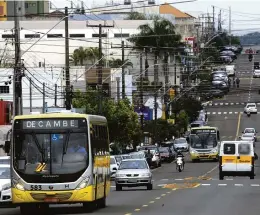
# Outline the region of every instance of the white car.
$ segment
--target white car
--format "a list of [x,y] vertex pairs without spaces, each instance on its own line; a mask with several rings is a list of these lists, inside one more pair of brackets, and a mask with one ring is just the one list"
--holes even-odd
[[255,141],[257,141],[257,131],[253,128],[245,128],[243,132],[241,133],[246,134],[253,134],[255,138]]
[[1,164],[0,167],[0,190],[1,194],[0,201],[0,206],[2,205],[11,206],[12,202],[11,187],[11,180],[10,169],[10,165],[6,164]]
[[247,134],[243,134],[239,139],[242,141],[247,141],[252,142],[255,147],[255,138],[254,134],[250,133],[252,134],[248,133]]
[[260,70],[254,70],[253,74],[253,78],[260,78]]
[[244,112],[247,113],[248,112],[253,113],[257,113],[258,112],[257,109],[256,103],[247,103],[244,109]]
[[113,178],[115,177],[116,172],[118,169],[118,163],[115,157],[116,156],[110,156],[110,177]]

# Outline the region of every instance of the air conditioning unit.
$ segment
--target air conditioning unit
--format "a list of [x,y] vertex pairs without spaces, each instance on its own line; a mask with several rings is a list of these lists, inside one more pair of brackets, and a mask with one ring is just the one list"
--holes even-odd
[[148,0],[148,5],[150,5],[155,4],[155,0]]
[[131,0],[124,0],[124,5],[130,5],[131,4]]

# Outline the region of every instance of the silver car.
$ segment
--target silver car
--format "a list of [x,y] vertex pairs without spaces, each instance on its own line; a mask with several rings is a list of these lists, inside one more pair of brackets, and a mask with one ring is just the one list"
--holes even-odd
[[185,151],[185,152],[189,151],[189,145],[186,139],[184,138],[178,138],[180,139],[176,139],[174,142],[174,149],[177,150]]
[[145,159],[128,159],[126,160],[122,160],[116,173],[115,178],[116,187],[116,191],[121,191],[123,186],[124,187],[133,187],[146,186],[148,191],[153,189],[152,178],[152,174],[150,170],[149,166]]
[[255,138],[254,134],[250,133],[245,133],[247,134],[244,134],[240,137],[239,138],[240,140],[245,141],[249,141],[253,143],[253,144],[255,148]]

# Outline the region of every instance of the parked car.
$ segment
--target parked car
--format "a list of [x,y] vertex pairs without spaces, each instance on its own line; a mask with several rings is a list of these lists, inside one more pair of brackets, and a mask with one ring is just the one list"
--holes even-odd
[[133,187],[146,186],[148,191],[153,189],[152,178],[152,174],[150,170],[149,166],[145,159],[130,159],[128,160],[123,160],[120,164],[117,172],[116,173],[115,181],[116,185],[116,191],[121,191],[123,186],[124,187]]
[[1,194],[0,199],[0,205],[3,206],[8,206],[12,207],[12,202],[11,185],[11,177],[10,168],[10,164],[0,164],[0,190]]
[[160,147],[159,149],[161,158],[163,163],[163,161],[165,161],[169,163],[173,161],[175,158],[175,153],[173,153],[171,149],[168,147]]

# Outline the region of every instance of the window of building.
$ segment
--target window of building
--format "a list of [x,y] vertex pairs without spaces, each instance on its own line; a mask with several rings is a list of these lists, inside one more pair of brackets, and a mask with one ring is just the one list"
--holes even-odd
[[4,94],[9,93],[9,86],[0,86],[0,94]]
[[[92,34],[92,37],[97,37],[98,39],[99,35],[100,34]],[[101,37],[107,37],[107,36],[106,32],[105,34],[101,34]]]
[[85,34],[70,34],[70,37],[73,38],[84,38],[85,36]]
[[48,33],[47,38],[59,38],[64,36],[61,34],[49,34]]
[[25,3],[25,8],[28,8],[28,3]]
[[40,38],[40,34],[25,34],[25,38]]
[[123,34],[119,33],[115,33],[114,36],[116,38],[126,37],[130,37],[130,34],[126,33],[121,33]]
[[2,34],[2,38],[9,39],[10,38],[14,38],[14,35],[12,34]]

